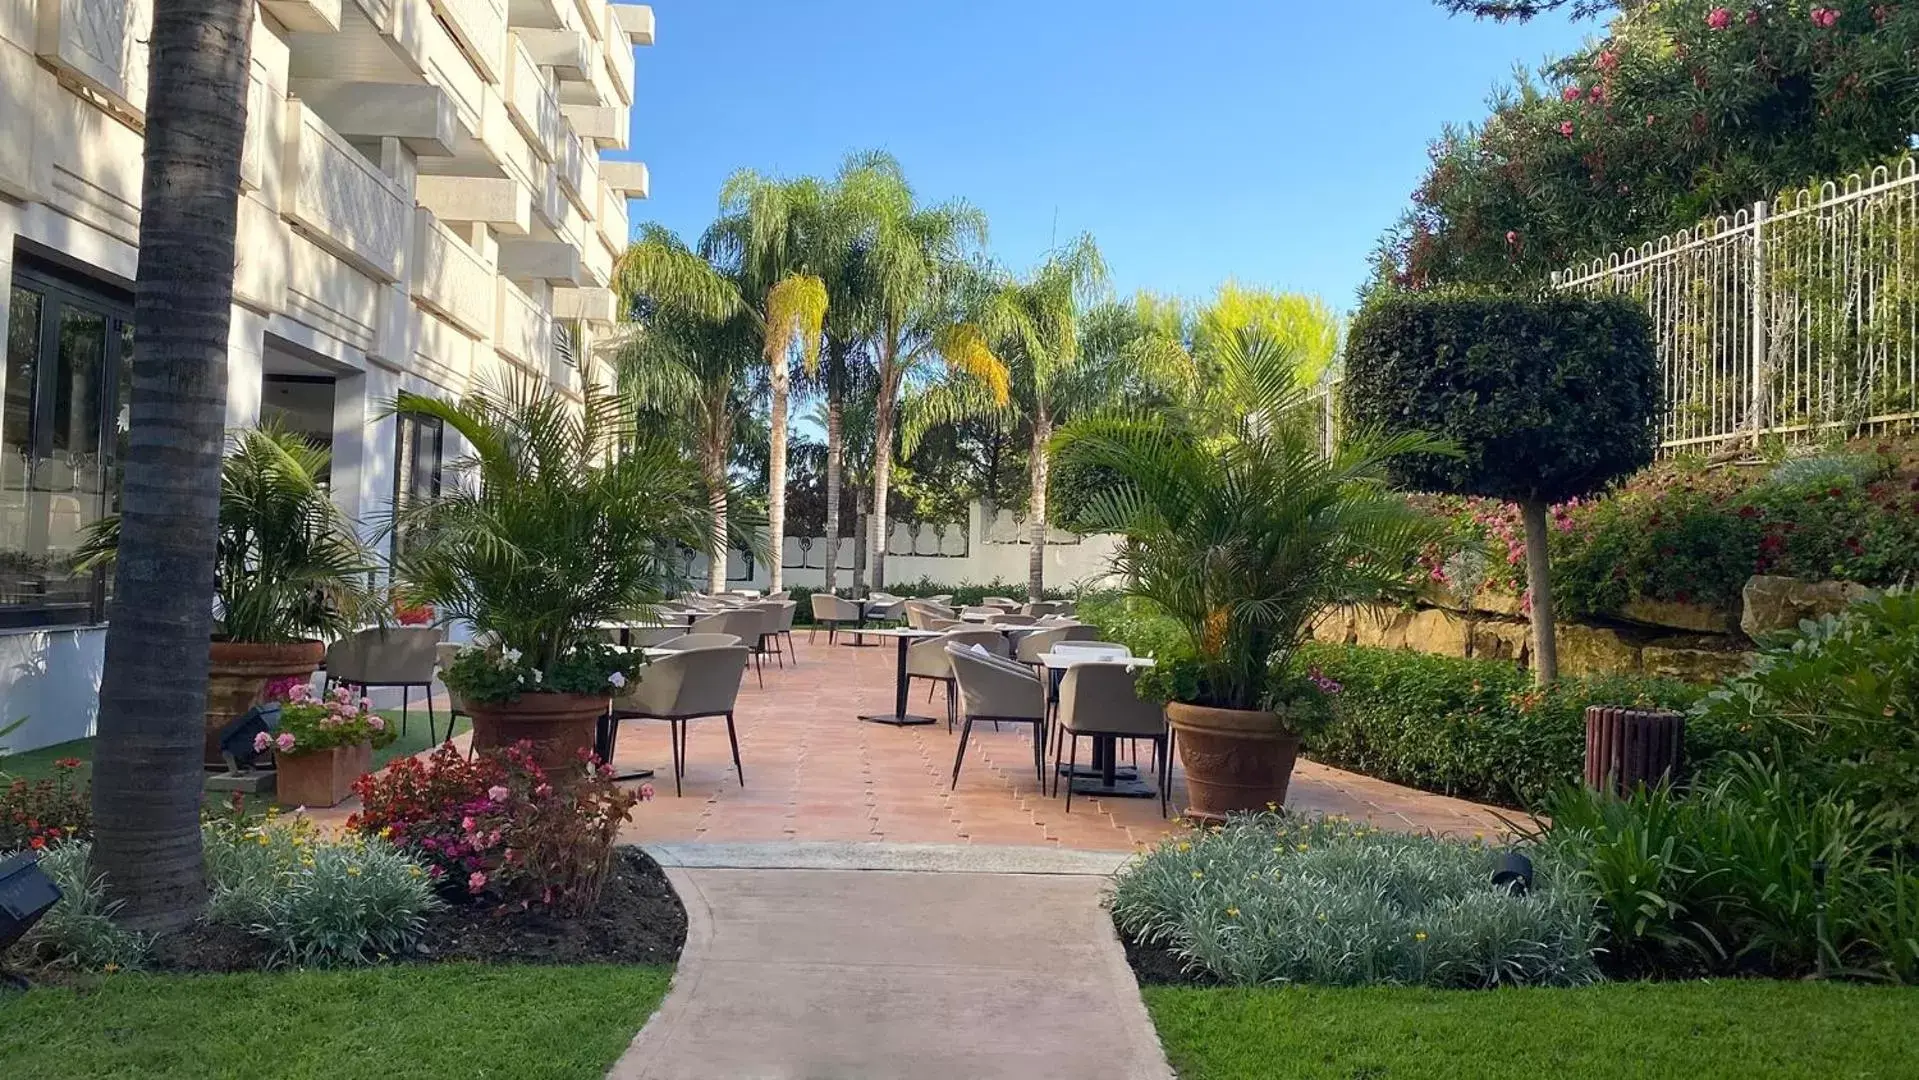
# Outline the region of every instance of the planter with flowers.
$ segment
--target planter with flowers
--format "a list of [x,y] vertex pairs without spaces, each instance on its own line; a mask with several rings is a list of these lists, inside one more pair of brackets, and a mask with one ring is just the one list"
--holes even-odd
[[615,400],[589,388],[583,407],[550,394],[542,381],[516,374],[505,385],[478,390],[456,404],[404,393],[394,406],[399,413],[436,418],[461,435],[473,452],[457,466],[478,481],[400,510],[393,527],[406,537],[396,561],[396,594],[405,605],[430,605],[441,623],[464,622],[485,644],[462,649],[442,670],[442,679],[472,716],[476,751],[496,751],[525,742],[532,759],[560,785],[582,778],[582,755],[591,755],[597,720],[606,713],[613,691],[638,674],[643,656],[608,645],[600,625],[647,609],[683,586],[676,551],[712,549],[708,493],[697,467],[680,449],[636,431]]
[[278,732],[256,734],[255,750],[273,750],[277,767],[276,800],[288,807],[328,807],[338,804],[351,793],[354,782],[371,771],[373,751],[391,744],[397,736],[385,719],[370,709],[370,702],[347,687],[337,687],[325,697],[316,696],[305,680],[287,680],[269,687],[268,693],[282,702]]
[[1181,647],[1140,678],[1141,694],[1163,699],[1189,786],[1189,814],[1206,819],[1283,804],[1304,730],[1329,715],[1324,679],[1292,662],[1321,611],[1415,595],[1418,555],[1444,538],[1443,526],[1413,508],[1386,485],[1385,464],[1399,454],[1446,449],[1420,436],[1379,441],[1351,431],[1330,457],[1323,453],[1319,433],[1291,419],[1305,414],[1291,350],[1255,327],[1209,338],[1210,362],[1243,410],[1222,427],[1200,429],[1163,419],[1096,418],[1071,425],[1061,435],[1056,450],[1062,466],[1094,480],[1068,528],[1125,535],[1112,566],[1130,591],[1173,617],[1186,633]]
[[[273,426],[231,432],[222,470],[216,562],[216,630],[211,642],[204,761],[209,768],[225,768],[217,739],[227,724],[257,702],[269,680],[310,677],[325,656],[321,638],[338,637],[357,626],[372,597],[365,585],[376,564],[348,517],[334,504],[322,478],[327,474],[330,452],[310,445],[302,435]],[[77,555],[82,569],[111,562],[117,552],[119,518],[110,516],[94,524]]]

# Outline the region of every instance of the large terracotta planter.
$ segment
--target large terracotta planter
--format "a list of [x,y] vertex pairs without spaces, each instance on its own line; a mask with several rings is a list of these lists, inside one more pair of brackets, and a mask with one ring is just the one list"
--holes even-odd
[[1300,738],[1288,728],[1282,713],[1216,708],[1169,702],[1165,712],[1175,732],[1180,759],[1185,771],[1189,796],[1188,815],[1205,820],[1219,820],[1229,813],[1260,810],[1283,804],[1300,747]]
[[465,705],[472,718],[474,751],[479,752],[506,748],[524,740],[531,744],[532,757],[557,784],[581,775],[580,750],[594,748],[598,720],[608,711],[608,697],[573,693],[537,692],[521,694],[517,700],[485,703],[468,700]]
[[210,668],[206,712],[204,761],[209,768],[224,769],[219,744],[219,733],[228,723],[254,705],[269,680],[290,677],[310,677],[324,659],[326,646],[317,641],[270,644],[217,640],[210,643]]
[[354,746],[335,747],[310,753],[276,754],[276,800],[284,807],[331,807],[343,801],[351,792],[353,782],[372,769],[372,751],[370,745],[362,743]]

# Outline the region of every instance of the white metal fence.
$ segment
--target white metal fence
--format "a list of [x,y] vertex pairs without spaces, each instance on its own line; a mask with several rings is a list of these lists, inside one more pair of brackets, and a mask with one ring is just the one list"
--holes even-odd
[[1834,434],[1848,436],[1910,425],[1919,414],[1919,200],[1919,168],[1911,159],[1802,192],[1552,275],[1554,287],[1633,296],[1646,305],[1654,324],[1667,401],[1661,443],[1670,452],[1765,436],[1804,440]]

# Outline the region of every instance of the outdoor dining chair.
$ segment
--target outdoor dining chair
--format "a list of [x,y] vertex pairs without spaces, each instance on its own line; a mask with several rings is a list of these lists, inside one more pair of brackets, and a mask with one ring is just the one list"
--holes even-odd
[[1029,626],[1037,624],[1037,620],[1035,616],[1006,612],[1003,612],[987,617],[988,624],[1010,626]]
[[1065,628],[1067,632],[1063,639],[1063,643],[1093,643],[1097,642],[1102,631],[1099,627],[1088,624],[1070,623]]
[[809,631],[809,642],[814,641],[819,627],[823,626],[827,628],[829,644],[834,644],[839,628],[843,625],[858,627],[864,623],[864,609],[860,604],[828,593],[815,593],[811,597],[813,629]]
[[430,741],[436,734],[432,687],[438,663],[438,647],[444,636],[441,628],[396,626],[361,629],[329,644],[326,651],[324,689],[336,683],[358,687],[363,692],[376,688],[398,687],[402,695],[402,734],[406,731],[411,688],[422,688],[427,700]]
[[786,654],[797,664],[797,655],[793,639],[793,633],[798,603],[783,596],[777,601],[780,610],[776,623],[776,633],[783,640]]
[[[458,717],[465,716],[471,720],[471,714],[467,709],[463,696],[448,685],[446,691],[449,704],[448,710],[449,722],[447,738],[451,739]],[[442,641],[437,644],[435,650],[436,674],[443,672],[457,659],[459,653],[465,646],[459,643]],[[429,690],[429,704],[432,698]]]
[[764,653],[762,638],[768,622],[767,614],[757,608],[744,607],[739,609],[721,612],[698,619],[688,628],[690,633],[727,634],[736,638],[751,654],[759,684],[763,686],[763,666],[761,660]]
[[1052,651],[1054,645],[1064,640],[1069,627],[1056,627],[1039,629],[1023,635],[1013,650],[1013,658],[1024,664],[1037,667],[1041,664],[1040,656]]
[[1057,614],[1064,605],[1058,601],[1043,601],[1033,602],[1029,601],[1022,606],[1021,610],[1023,614],[1036,617]]
[[984,606],[997,608],[1009,612],[1019,612],[1023,602],[1002,596],[984,596],[981,602]]
[[909,692],[913,679],[930,681],[929,700],[933,691],[943,687],[947,695],[948,730],[952,730],[955,717],[955,697],[952,683],[953,671],[945,650],[945,645],[979,646],[999,655],[1005,655],[1007,646],[1003,635],[996,631],[976,628],[953,630],[940,637],[923,640],[908,646],[906,664]]
[[609,741],[609,761],[620,721],[627,719],[654,719],[669,722],[676,796],[681,795],[687,754],[686,735],[689,720],[724,716],[736,775],[742,788],[744,781],[734,717],[735,704],[750,651],[743,645],[687,649],[655,660],[643,669],[639,678],[630,681],[611,702],[612,737]]
[[775,656],[779,666],[784,668],[784,654],[780,647],[778,634],[781,618],[781,605],[777,602],[757,601],[748,604],[743,610],[758,612],[761,618],[760,631],[756,639],[748,639],[755,654],[756,663],[769,653]]
[[948,642],[945,647],[957,687],[962,724],[950,785],[955,788],[975,720],[1032,724],[1035,778],[1044,787],[1044,741],[1046,737],[1046,707],[1043,683],[1023,666],[1011,660],[977,651],[972,647]]
[[[1070,776],[1077,763],[1078,739],[1086,736],[1149,741],[1153,744],[1162,817],[1166,814],[1170,791],[1170,762],[1168,729],[1162,705],[1138,698],[1134,673],[1121,664],[1082,664],[1067,669],[1060,687],[1056,724],[1054,793],[1058,791],[1058,767],[1062,738],[1068,748],[1066,773]],[[1067,783],[1066,811],[1070,813],[1072,785]]]
[[882,623],[900,621],[905,618],[908,601],[904,599],[879,596],[868,600],[865,612],[867,622]]

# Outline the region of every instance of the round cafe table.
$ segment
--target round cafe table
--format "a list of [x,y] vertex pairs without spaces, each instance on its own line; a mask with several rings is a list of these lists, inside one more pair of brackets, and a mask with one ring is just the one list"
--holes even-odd
[[908,713],[907,698],[908,698],[906,665],[908,648],[913,641],[944,636],[942,631],[906,628],[866,630],[866,635],[895,639],[897,643],[895,707],[892,713],[860,715],[859,719],[868,722],[899,726],[919,726],[937,723],[936,718]]

